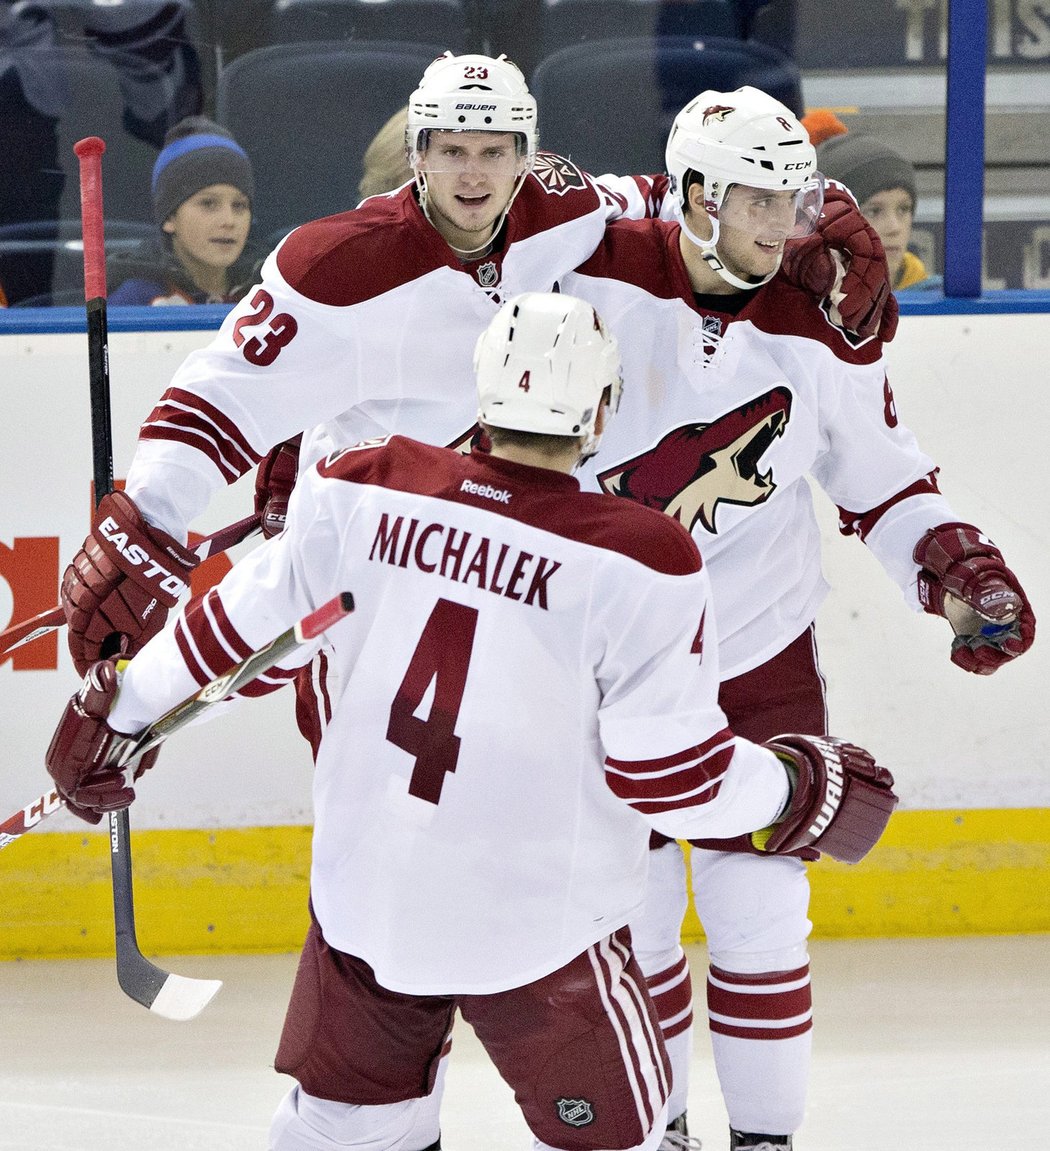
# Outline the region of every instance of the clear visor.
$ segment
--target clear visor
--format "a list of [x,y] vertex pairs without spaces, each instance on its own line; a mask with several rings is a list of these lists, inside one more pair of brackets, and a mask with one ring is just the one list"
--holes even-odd
[[815,231],[823,203],[824,177],[818,173],[797,190],[768,190],[733,184],[727,191],[718,212],[718,218],[722,227],[731,228],[760,239],[783,240],[804,237]]
[[515,133],[502,133],[479,131],[434,130],[421,134],[417,147],[410,155],[410,166],[417,172],[427,174],[442,173],[512,179],[521,173],[524,167],[524,158],[519,154],[518,137]]

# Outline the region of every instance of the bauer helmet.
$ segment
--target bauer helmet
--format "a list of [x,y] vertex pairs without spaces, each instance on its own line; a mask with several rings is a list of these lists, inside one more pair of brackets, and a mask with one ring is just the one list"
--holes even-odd
[[537,145],[537,106],[520,69],[503,54],[496,58],[475,54],[457,55],[447,52],[429,65],[409,100],[406,139],[410,165],[415,168],[420,155],[425,151],[429,130],[510,132],[521,137],[520,154],[531,168]]
[[584,457],[597,448],[594,427],[605,389],[610,389],[610,410],[615,412],[623,385],[617,343],[589,303],[561,293],[525,293],[507,300],[477,342],[473,359],[479,398],[479,420],[492,426],[541,434],[585,438]]

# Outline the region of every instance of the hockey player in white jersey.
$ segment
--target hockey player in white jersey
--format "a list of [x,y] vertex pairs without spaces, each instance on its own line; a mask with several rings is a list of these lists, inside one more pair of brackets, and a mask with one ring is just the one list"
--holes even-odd
[[[71,655],[78,671],[118,647],[129,654],[158,630],[185,587],[195,559],[184,546],[188,528],[219,488],[240,478],[278,445],[307,430],[301,451],[305,467],[334,446],[397,432],[446,446],[468,444],[474,430],[474,401],[469,383],[472,346],[504,297],[528,290],[546,290],[593,252],[610,217],[647,210],[631,181],[606,191],[564,157],[537,151],[537,106],[518,68],[504,57],[445,54],[427,68],[408,104],[408,144],[416,184],[365,201],[358,209],[304,225],[291,233],[267,259],[260,282],[230,314],[212,344],[191,354],[143,425],[124,491],[105,497],[94,522],[111,518],[150,562],[135,565],[93,530],[62,579]],[[266,473],[259,501],[267,533],[280,528],[295,456],[285,450]],[[878,305],[887,280],[884,258],[875,262],[858,252],[866,273],[849,282],[847,293],[859,318]],[[829,257],[819,244],[807,249],[794,274],[820,295],[819,273]],[[834,232],[835,242],[848,246],[866,240],[861,232]]]
[[[667,1060],[627,929],[644,895],[650,828],[676,837],[761,831],[770,854],[812,845],[852,862],[876,842],[896,802],[890,774],[861,749],[841,740],[783,735],[763,746],[733,736],[718,705],[718,654],[706,572],[689,533],[670,517],[602,493],[583,493],[572,473],[617,405],[621,382],[617,348],[590,305],[563,294],[527,294],[506,303],[477,344],[478,415],[492,449],[467,456],[398,436],[333,452],[304,474],[293,492],[286,530],[247,557],[132,659],[121,680],[112,661],[96,663],[66,709],[47,754],[48,768],[72,809],[90,818],[132,802],[134,791],[114,765],[126,738],[343,589],[352,589],[356,610],[325,637],[340,683],[316,762],[311,883],[312,917],[275,1064],[298,1081],[272,1120],[270,1151],[416,1151],[434,1143],[418,1121],[457,1007],[514,1091],[538,1148],[655,1150],[666,1134]],[[276,689],[312,654],[317,639],[254,683],[252,695]]]
[[[788,108],[753,88],[702,93],[677,115],[667,145],[667,167],[681,222],[614,222],[593,257],[560,285],[592,302],[620,340],[626,379],[646,382],[629,390],[620,416],[582,477],[586,485],[667,512],[692,532],[708,569],[718,614],[723,707],[736,734],[762,741],[781,731],[826,732],[825,690],[817,662],[812,623],[827,590],[821,571],[819,532],[806,475],[814,477],[840,509],[842,530],[869,545],[912,608],[947,616],[954,626],[951,659],[968,671],[987,675],[1028,649],[1034,637],[1035,618],[1020,584],[991,540],[959,517],[938,490],[937,469],[898,418],[880,340],[858,340],[836,322],[831,301],[819,306],[778,271],[788,239],[810,230],[821,205],[821,180],[808,136]],[[705,837],[692,848],[693,890],[709,949],[708,1008],[715,1059],[729,1116],[733,1151],[786,1151],[803,1117],[812,1033],[808,952],[808,882],[801,858],[759,856],[748,836],[728,844]],[[674,1070],[669,1146],[685,1146],[692,991],[679,933],[687,892],[680,847],[664,841],[654,855],[647,911],[632,924],[636,951],[655,996]]]

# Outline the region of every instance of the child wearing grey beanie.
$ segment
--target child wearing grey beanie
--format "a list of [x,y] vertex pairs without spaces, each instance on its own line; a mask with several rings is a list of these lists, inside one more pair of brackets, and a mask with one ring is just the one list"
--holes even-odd
[[254,180],[249,156],[224,127],[204,117],[192,115],[170,129],[154,165],[151,186],[154,218],[160,230],[158,236],[145,241],[131,253],[118,254],[109,262],[108,275],[116,287],[109,295],[110,304],[175,304],[235,301],[251,286],[259,263],[257,254],[245,251],[250,225]]
[[855,197],[862,212],[879,235],[886,251],[891,283],[895,291],[907,288],[935,288],[941,285],[940,277],[929,275],[924,264],[908,247],[910,241],[916,203],[916,178],[914,166],[892,147],[869,135],[847,131],[827,139],[817,147],[817,167],[826,177],[845,185]]

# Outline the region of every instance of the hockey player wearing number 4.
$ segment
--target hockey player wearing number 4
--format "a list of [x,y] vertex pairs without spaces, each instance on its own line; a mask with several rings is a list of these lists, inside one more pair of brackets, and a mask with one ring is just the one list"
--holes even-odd
[[[408,135],[415,184],[293,231],[267,259],[260,282],[231,313],[211,345],[190,355],[143,425],[124,491],[105,497],[94,528],[64,574],[62,592],[71,655],[79,672],[117,649],[131,655],[160,628],[177,599],[148,576],[156,565],[186,581],[195,559],[183,545],[189,527],[218,489],[245,474],[276,445],[303,431],[303,469],[338,445],[399,433],[442,445],[465,445],[475,432],[476,405],[469,382],[473,345],[503,298],[528,290],[546,290],[594,252],[611,217],[644,210],[636,180],[601,186],[565,158],[537,151],[537,108],[519,70],[505,58],[445,55],[428,67],[409,102]],[[896,314],[877,237],[850,204],[839,204],[828,240],[845,248],[851,264],[835,298],[843,322],[863,334],[892,331]],[[300,726],[316,746],[326,724],[333,668],[323,653],[297,683]],[[266,463],[258,500],[266,531],[280,531],[296,461],[292,450],[280,450]],[[791,275],[820,299],[836,279],[828,247],[817,232],[800,243],[790,262]],[[107,521],[152,563],[135,565],[97,527]]]
[[[939,492],[934,464],[899,421],[880,340],[853,338],[835,319],[832,300],[821,306],[787,280],[778,264],[793,260],[790,239],[811,232],[822,182],[807,133],[786,106],[747,86],[735,92],[704,91],[676,116],[665,151],[677,222],[613,222],[595,254],[560,286],[594,304],[620,342],[626,378],[647,381],[625,394],[624,410],[603,441],[603,453],[580,475],[583,485],[666,511],[692,532],[709,572],[718,619],[723,708],[735,732],[761,742],[784,730],[826,733],[825,693],[814,642],[814,620],[827,589],[821,573],[821,541],[806,474],[814,478],[839,508],[843,533],[856,535],[877,556],[912,608],[946,616],[955,631],[951,660],[967,671],[988,675],[1028,649],[1034,639],[1035,617],[1019,582],[991,540],[959,517]],[[694,903],[705,929],[710,963],[707,1000],[713,1051],[729,1118],[732,1151],[788,1151],[804,1114],[812,1034],[807,875],[801,857],[765,857],[747,835],[729,843],[710,837],[692,841]],[[646,910],[631,923],[636,952],[653,994],[674,1070],[668,1148],[692,1146],[685,1123],[691,1051],[692,989],[679,933],[687,896],[682,850],[664,837],[656,836]]]
[[[456,1010],[469,1022],[517,1098],[538,1150],[655,1149],[665,1137],[669,1066],[627,928],[643,897],[650,828],[675,836],[763,832],[770,854],[815,845],[837,858],[855,862],[875,844],[896,803],[891,775],[860,747],[830,738],[783,735],[761,746],[733,736],[717,703],[718,657],[706,571],[690,534],[668,516],[598,493],[584,493],[570,473],[594,446],[618,404],[621,381],[617,346],[590,305],[564,294],[525,294],[506,303],[477,343],[478,416],[492,449],[467,456],[398,436],[333,453],[299,477],[284,531],[244,559],[131,660],[121,681],[110,662],[95,664],[65,711],[47,756],[48,769],[72,810],[91,818],[135,797],[109,753],[249,650],[350,586],[356,613],[326,636],[340,685],[316,761],[311,882],[312,917],[275,1064],[297,1080],[272,1120],[270,1151],[420,1149],[419,1120]],[[299,648],[256,682],[251,695],[278,689],[314,652],[320,640]]]

